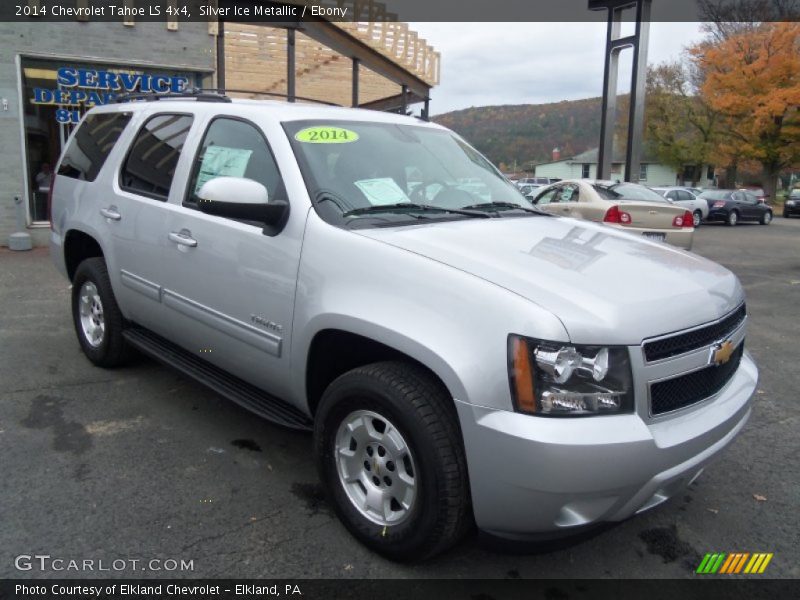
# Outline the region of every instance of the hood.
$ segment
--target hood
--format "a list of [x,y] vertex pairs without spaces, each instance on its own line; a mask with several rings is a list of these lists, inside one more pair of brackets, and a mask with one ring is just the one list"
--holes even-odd
[[743,291],[736,277],[722,266],[698,256],[667,245],[648,241],[603,225],[573,219],[532,216],[465,220],[390,228],[362,229],[355,233],[431,259],[469,273],[524,297],[556,315],[562,322],[574,343],[637,345],[644,339],[713,321],[737,307],[743,299]]

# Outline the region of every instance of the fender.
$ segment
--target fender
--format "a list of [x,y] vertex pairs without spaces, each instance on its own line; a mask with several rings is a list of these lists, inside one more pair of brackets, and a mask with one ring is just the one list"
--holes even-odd
[[510,410],[511,402],[508,380],[507,335],[514,333],[556,340],[569,338],[561,322],[555,315],[526,299],[484,279],[421,255],[325,223],[312,210],[307,221],[298,276],[291,347],[292,393],[294,401],[303,406],[307,404],[305,377],[308,351],[315,335],[326,328],[340,329],[371,339],[406,354],[432,370],[445,384],[454,398],[470,403]]

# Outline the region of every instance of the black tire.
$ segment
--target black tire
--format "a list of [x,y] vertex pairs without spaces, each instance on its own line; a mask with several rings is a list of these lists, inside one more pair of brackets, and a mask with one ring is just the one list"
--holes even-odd
[[[404,561],[423,560],[443,551],[457,542],[473,524],[466,464],[460,430],[453,400],[443,385],[421,366],[400,362],[381,362],[354,369],[337,378],[325,391],[315,417],[314,443],[319,475],[337,514],[349,531],[361,542],[378,553],[393,560]],[[351,501],[339,476],[335,447],[340,425],[357,410],[371,411],[388,420],[402,436],[413,457],[416,496],[405,520],[396,524],[382,525],[368,519]],[[361,448],[350,449],[361,453]]]
[[693,214],[693,225],[695,228],[699,227],[702,222],[702,213],[700,210],[696,210]]
[[728,214],[725,221],[727,226],[735,226],[738,224],[739,218],[738,212],[735,210],[731,210]]
[[768,225],[772,222],[773,215],[771,211],[765,211],[762,216],[760,220],[760,224],[763,225]]
[[[104,259],[99,257],[87,258],[80,263],[74,275],[72,287],[72,310],[73,322],[80,345],[84,353],[94,365],[109,368],[122,365],[130,358],[131,350],[123,338],[124,320],[113,293]],[[88,282],[94,284],[101,302],[104,330],[100,343],[95,346],[89,340],[81,323],[80,306],[81,288]]]

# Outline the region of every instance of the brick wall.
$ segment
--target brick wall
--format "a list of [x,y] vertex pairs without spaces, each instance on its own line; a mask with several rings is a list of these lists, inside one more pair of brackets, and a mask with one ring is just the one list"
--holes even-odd
[[[71,58],[77,61],[90,63],[94,60],[117,61],[122,65],[157,65],[162,67],[213,70],[215,65],[214,48],[215,38],[209,34],[208,23],[181,22],[177,31],[168,31],[165,23],[137,23],[132,27],[117,23],[79,22],[71,23],[54,23],[34,22],[27,23],[0,22],[0,99],[8,99],[8,110],[0,110],[0,146],[2,150],[0,164],[0,245],[8,245],[8,237],[16,228],[14,197],[24,195],[23,153],[20,129],[21,108],[19,104],[17,56],[21,54]],[[28,229],[37,245],[46,244],[49,229]]]

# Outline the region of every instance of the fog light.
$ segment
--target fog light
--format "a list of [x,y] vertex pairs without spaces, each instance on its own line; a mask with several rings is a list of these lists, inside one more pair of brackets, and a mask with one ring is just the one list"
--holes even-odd
[[536,364],[539,367],[551,376],[556,383],[564,383],[569,379],[575,368],[579,366],[582,362],[582,358],[575,349],[574,347],[563,347],[556,351],[550,351],[537,349],[535,352]]
[[622,395],[611,391],[585,392],[571,392],[563,390],[548,391],[543,392],[541,399],[542,412],[553,414],[565,413],[576,414],[595,414],[607,411],[620,411]]

